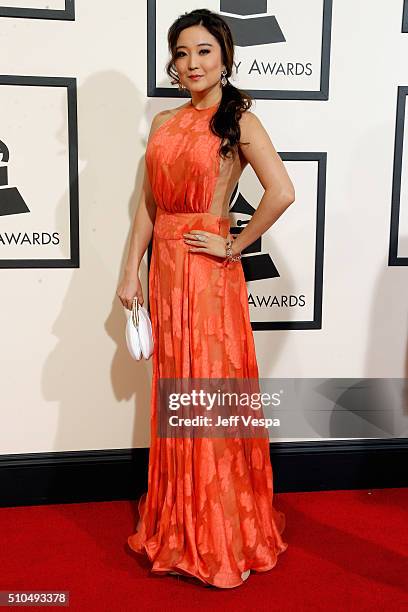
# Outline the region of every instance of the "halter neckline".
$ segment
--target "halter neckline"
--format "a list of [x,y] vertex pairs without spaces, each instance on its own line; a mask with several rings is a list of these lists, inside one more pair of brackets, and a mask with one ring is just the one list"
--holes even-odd
[[211,110],[220,105],[220,101],[208,107],[204,108],[196,108],[192,103],[192,101],[190,101],[190,107],[198,112],[201,112]]

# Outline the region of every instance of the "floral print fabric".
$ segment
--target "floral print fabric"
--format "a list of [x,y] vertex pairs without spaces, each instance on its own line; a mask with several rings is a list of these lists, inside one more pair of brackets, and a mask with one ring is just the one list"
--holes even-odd
[[189,251],[182,234],[195,228],[228,236],[230,219],[209,213],[218,175],[218,138],[209,131],[208,122],[214,108],[198,111],[191,105],[181,109],[157,129],[150,140],[146,153],[146,163],[157,207],[149,275],[149,304],[155,342],[151,402],[151,439],[148,476],[148,491],[138,500],[139,520],[135,533],[127,538],[131,549],[148,557],[152,563],[152,571],[159,573],[174,571],[197,578],[204,583],[226,588],[242,584],[241,573],[249,569],[261,572],[273,569],[278,557],[288,546],[281,535],[285,527],[285,515],[273,506],[273,480],[268,438],[158,438],[157,433],[157,381],[161,378],[258,378],[258,370],[248,305],[248,296],[241,262],[230,262],[215,256]]

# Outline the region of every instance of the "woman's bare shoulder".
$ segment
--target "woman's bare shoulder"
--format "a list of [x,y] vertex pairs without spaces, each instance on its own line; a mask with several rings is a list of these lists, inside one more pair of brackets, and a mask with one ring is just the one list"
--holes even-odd
[[248,135],[253,134],[263,128],[263,126],[259,118],[252,110],[247,110],[243,112],[239,121],[241,133],[241,135]]
[[190,101],[180,106],[170,109],[165,109],[157,113],[153,118],[151,126],[151,134],[157,129],[164,123],[173,116],[180,110],[190,104]]
[[261,148],[267,143],[272,145],[271,139],[267,130],[260,119],[254,112],[247,110],[242,115],[240,119],[240,148],[244,151],[248,151],[253,148],[254,145]]

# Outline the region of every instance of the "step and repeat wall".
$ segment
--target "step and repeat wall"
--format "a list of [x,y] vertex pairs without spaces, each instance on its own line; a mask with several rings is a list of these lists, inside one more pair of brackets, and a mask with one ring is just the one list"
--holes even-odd
[[[165,73],[168,27],[178,15],[196,8],[208,8],[223,14],[233,33],[237,51],[232,82],[254,96],[254,111],[267,130],[295,185],[296,201],[266,233],[246,249],[242,259],[261,378],[314,382],[319,389],[319,418],[305,418],[305,426],[274,440],[408,437],[408,417],[403,403],[382,418],[358,414],[359,408],[372,408],[377,388],[367,383],[381,379],[404,381],[407,373],[408,241],[407,111],[408,79],[408,1],[392,0],[385,5],[367,0],[219,0],[198,2],[161,0],[108,2],[93,0],[0,0],[0,37],[2,52],[0,83],[0,180],[1,370],[0,437],[2,454],[53,451],[140,447],[149,446],[151,361],[134,362],[127,351],[124,334],[127,315],[115,294],[127,256],[131,225],[141,188],[146,140],[153,116],[161,110],[180,106],[180,94]],[[251,166],[246,168],[230,200],[231,231],[237,234],[247,225],[264,192]],[[147,303],[148,256],[140,268]],[[340,409],[354,417],[346,426],[332,415]],[[385,409],[392,406],[387,394]]]

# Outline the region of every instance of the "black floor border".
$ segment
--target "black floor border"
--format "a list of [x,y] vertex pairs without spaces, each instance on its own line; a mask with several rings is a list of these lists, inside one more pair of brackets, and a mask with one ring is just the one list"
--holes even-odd
[[[4,507],[99,501],[135,500],[146,490],[149,449],[144,448],[118,449],[14,454],[0,455],[0,506]],[[404,487],[408,486],[407,466],[408,452],[408,438],[338,441],[274,442],[270,445],[274,479],[274,493],[311,491]]]

